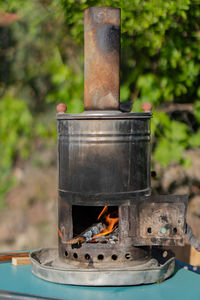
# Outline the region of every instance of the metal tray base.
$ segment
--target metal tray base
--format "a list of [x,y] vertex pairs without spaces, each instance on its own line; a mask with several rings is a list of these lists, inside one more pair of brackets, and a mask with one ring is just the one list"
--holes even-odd
[[[42,279],[57,283],[70,285],[91,286],[125,286],[136,285],[160,282],[166,279],[172,275],[174,271],[175,262],[174,257],[172,252],[168,252],[168,259],[161,259],[162,263],[153,256],[149,261],[141,265],[125,268],[107,268],[99,269],[95,268],[91,269],[87,268],[78,268],[61,261],[58,256],[58,250],[55,248],[46,248],[37,250],[31,253],[31,265],[33,274]],[[158,249],[158,252],[164,250]]]

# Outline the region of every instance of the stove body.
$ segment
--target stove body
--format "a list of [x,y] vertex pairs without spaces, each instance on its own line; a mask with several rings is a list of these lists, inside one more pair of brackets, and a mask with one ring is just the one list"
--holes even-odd
[[[58,128],[58,137],[59,211],[58,228],[59,234],[58,249],[43,249],[32,254],[32,263],[33,273],[46,280],[68,284],[103,286],[111,285],[130,285],[155,282],[165,279],[173,274],[174,266],[174,257],[171,251],[163,249],[160,246],[183,246],[185,241],[187,197],[179,195],[151,196],[150,175],[150,120],[152,116],[150,112],[138,113],[122,113],[119,109],[119,70],[120,48],[120,9],[105,7],[93,7],[85,10],[85,75],[84,98],[85,113],[79,114],[67,114],[61,111],[57,114]],[[113,243],[85,243],[73,245],[67,242],[79,235],[96,221],[98,215],[104,206],[117,209],[119,218],[118,237]]]

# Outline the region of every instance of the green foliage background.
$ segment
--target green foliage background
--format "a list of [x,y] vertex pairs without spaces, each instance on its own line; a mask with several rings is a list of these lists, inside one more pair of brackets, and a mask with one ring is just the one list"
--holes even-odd
[[[56,139],[56,124],[54,118],[56,103],[61,102],[66,102],[70,113],[83,112],[83,10],[90,6],[110,6],[121,7],[122,25],[121,48],[121,101],[128,100],[134,101],[133,112],[141,111],[142,103],[148,101],[152,102],[154,117],[152,121],[152,147],[154,155],[153,163],[158,161],[161,165],[166,166],[171,163],[178,163],[188,166],[191,160],[187,157],[183,158],[183,154],[186,149],[200,146],[200,6],[199,0],[173,0],[169,1],[157,0],[107,0],[103,1],[83,0],[36,0],[32,1],[20,0],[11,0],[7,2],[0,0],[0,11],[14,13],[19,15],[19,20],[8,26],[0,25],[0,135],[1,139],[0,152],[0,196],[3,197],[13,183],[12,170],[17,161],[27,159],[34,150],[34,141],[41,138],[47,141]],[[189,104],[191,109],[176,110],[177,104]],[[174,110],[167,110],[170,105],[174,105]]]

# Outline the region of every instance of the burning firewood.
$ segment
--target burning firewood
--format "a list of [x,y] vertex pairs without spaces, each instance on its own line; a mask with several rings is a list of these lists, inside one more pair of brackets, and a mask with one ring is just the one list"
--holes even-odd
[[106,235],[99,235],[95,237],[93,237],[93,241],[92,239],[91,243],[101,243],[105,244],[103,243],[110,244],[116,244],[118,242],[119,238],[119,229],[118,227],[114,229],[110,234]]
[[111,218],[109,213],[107,216],[106,214],[105,221],[108,225],[108,226],[103,229],[100,233],[94,235],[93,238],[95,238],[102,235],[107,235],[112,232],[113,232],[114,229],[117,228],[118,225],[117,224],[119,219],[118,217],[116,218]]
[[91,241],[93,238],[93,236],[98,234],[105,228],[105,224],[102,223],[102,222],[98,222],[100,223],[94,224],[80,235],[80,236],[74,238],[70,240],[65,242],[67,244],[82,244],[82,243]]
[[[111,213],[108,213],[108,206],[105,206],[97,218],[97,220],[103,219],[104,221],[105,222],[100,222],[96,224],[94,224],[78,236],[68,241],[63,241],[63,243],[70,244],[74,246],[74,247],[79,246],[84,243],[91,243],[95,242],[108,243],[115,244],[118,239],[118,227],[117,229],[119,219],[116,215],[116,212],[112,213],[112,217],[111,218]],[[62,234],[59,229],[58,231],[59,235],[62,240]],[[116,235],[117,232],[117,237]]]

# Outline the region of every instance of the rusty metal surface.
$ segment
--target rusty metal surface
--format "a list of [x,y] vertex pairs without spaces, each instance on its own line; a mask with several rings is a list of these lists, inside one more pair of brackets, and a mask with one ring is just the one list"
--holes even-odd
[[140,234],[141,238],[148,240],[147,244],[160,244],[165,245],[170,244],[183,244],[183,238],[185,235],[185,225],[184,227],[185,219],[185,207],[184,203],[156,203],[146,204],[146,203],[140,206],[139,219],[139,226]]
[[120,84],[120,34],[121,30],[120,25],[120,14],[121,12],[119,8],[105,7],[91,7],[84,10],[84,60],[85,58],[84,67],[84,76],[85,80],[84,85],[84,104],[85,110],[119,110]]
[[[186,227],[186,223],[187,195],[158,195],[160,196],[139,197],[138,201],[133,204],[129,206],[130,223],[129,236],[135,246],[150,245],[175,246],[183,246],[185,243]],[[147,199],[145,202],[145,197]]]

